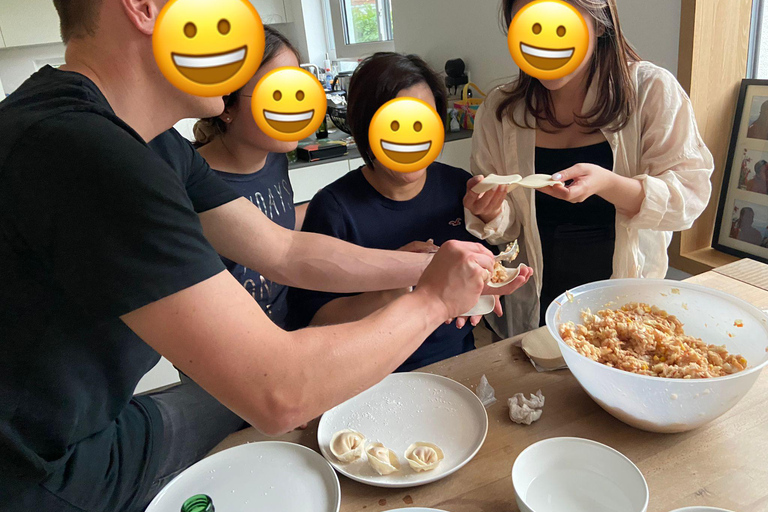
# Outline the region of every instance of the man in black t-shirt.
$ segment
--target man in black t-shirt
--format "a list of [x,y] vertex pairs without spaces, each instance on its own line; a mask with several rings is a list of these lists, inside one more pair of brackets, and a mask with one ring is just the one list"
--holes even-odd
[[[164,355],[232,411],[269,435],[288,431],[381,380],[407,358],[436,327],[475,304],[493,265],[491,253],[476,244],[446,244],[430,263],[425,255],[369,251],[323,236],[286,230],[268,220],[255,205],[233,193],[173,131],[167,135],[180,146],[179,165],[171,167],[145,144],[183,118],[215,115],[223,109],[221,98],[197,98],[178,91],[165,81],[152,58],[151,34],[162,0],[56,0],[67,50],[64,69],[43,68],[0,104],[0,418],[0,497],[5,511],[139,511],[157,489],[158,479],[172,471],[174,432],[167,422],[180,421],[193,436],[206,436],[219,417],[201,423],[218,404],[198,405],[194,391],[132,397],[137,381]],[[417,285],[416,290],[359,322],[287,333],[270,322],[253,299],[224,268],[217,252],[286,285],[343,293]],[[170,402],[191,412],[175,420],[163,413]],[[233,430],[241,420],[222,414]],[[503,291],[510,292],[525,282],[522,277]],[[191,462],[183,459],[176,470]]]

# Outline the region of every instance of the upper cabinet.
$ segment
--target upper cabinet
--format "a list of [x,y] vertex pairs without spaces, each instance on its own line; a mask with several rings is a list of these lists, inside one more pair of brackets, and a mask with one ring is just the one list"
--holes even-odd
[[1,0],[0,5],[0,31],[6,47],[10,47],[48,43],[61,42],[58,16],[53,4],[52,0]]
[[283,0],[250,0],[251,4],[256,8],[260,15],[264,24],[286,23],[288,21],[286,13],[286,8]]
[[[0,0],[0,47],[11,47],[61,42],[58,16],[53,4],[52,0]],[[256,8],[265,24],[285,23],[288,22],[284,0],[249,0]]]

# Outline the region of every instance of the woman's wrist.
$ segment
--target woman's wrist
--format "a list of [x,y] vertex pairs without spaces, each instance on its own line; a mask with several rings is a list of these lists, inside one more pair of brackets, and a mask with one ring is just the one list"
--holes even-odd
[[601,189],[601,190],[596,194],[614,205],[619,213],[631,218],[639,213],[645,196],[643,185],[639,180],[618,175],[613,172],[606,170],[608,174]]
[[484,214],[478,215],[477,216],[478,218],[486,224],[489,224],[498,218],[502,213],[502,208],[499,208],[498,211],[483,215]]

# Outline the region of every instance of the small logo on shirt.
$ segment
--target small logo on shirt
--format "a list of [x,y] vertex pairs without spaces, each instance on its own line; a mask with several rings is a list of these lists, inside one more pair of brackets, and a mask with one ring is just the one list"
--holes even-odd
[[461,226],[462,224],[462,219],[460,218],[455,219],[457,220],[451,221],[450,220],[449,225],[455,227]]

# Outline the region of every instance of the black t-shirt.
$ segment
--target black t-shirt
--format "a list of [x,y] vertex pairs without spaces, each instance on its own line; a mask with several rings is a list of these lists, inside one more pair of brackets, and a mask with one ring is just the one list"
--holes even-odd
[[[257,172],[245,175],[228,173],[216,170],[217,175],[229,184],[234,190],[260,208],[263,213],[274,222],[287,229],[295,230],[296,220],[293,191],[290,181],[288,169],[288,160],[285,154],[270,153],[264,167]],[[223,257],[222,259],[226,267],[254,298],[274,323],[286,329],[287,304],[286,299],[288,290],[287,286],[267,280],[258,272]]]
[[163,422],[151,400],[131,397],[139,380],[159,360],[159,355],[132,332],[118,317],[224,271],[217,253],[205,239],[197,214],[239,197],[217,178],[175,131],[165,135],[189,161],[189,165],[171,168],[136,133],[116,116],[95,84],[80,74],[45,67],[0,104],[0,347],[0,495],[5,503],[18,504],[23,498],[29,510],[35,505],[35,493],[51,493],[82,510],[117,510],[122,506],[112,497],[145,491],[157,461],[157,445]]
[[[542,246],[543,260],[543,276],[541,300],[541,323],[545,321],[545,311],[551,302],[567,290],[591,282],[609,279],[612,274],[612,260],[614,252],[616,207],[601,197],[593,196],[581,203],[573,204],[539,192],[535,196],[537,222]],[[607,169],[613,169],[613,153],[608,141],[588,146],[562,149],[555,149],[536,147],[535,152],[535,167],[538,174],[554,174],[580,163],[595,164]]]
[[[432,239],[438,246],[450,240],[479,242],[465,228],[462,200],[466,191],[466,184],[470,176],[466,171],[435,162],[428,168],[426,182],[421,192],[409,201],[395,201],[382,196],[365,178],[361,169],[353,171],[321,190],[311,201],[303,225],[303,230],[332,236],[367,248],[395,250],[411,242]],[[470,323],[458,330],[454,325],[442,325],[430,335],[414,354],[399,367],[397,371],[409,371],[472,350],[475,345]],[[310,291],[291,288],[288,303],[293,327],[304,327],[309,323],[320,308],[332,300],[349,295]]]

